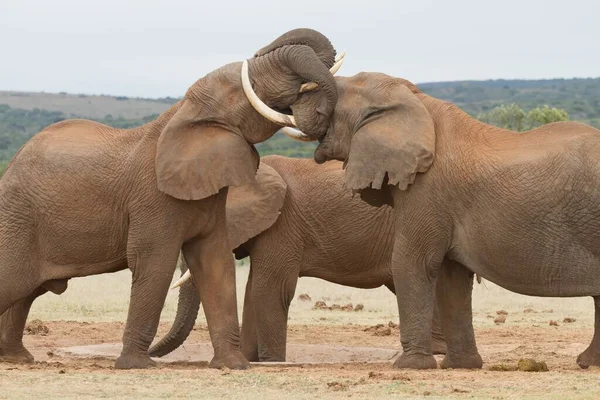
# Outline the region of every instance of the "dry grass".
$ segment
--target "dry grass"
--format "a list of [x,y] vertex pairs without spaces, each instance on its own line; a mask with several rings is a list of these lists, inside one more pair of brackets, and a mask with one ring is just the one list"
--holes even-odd
[[[200,366],[162,366],[157,369],[141,371],[113,371],[111,360],[64,360],[59,357],[30,367],[0,363],[0,398],[221,398],[254,399],[375,398],[392,396],[406,398],[476,398],[517,399],[526,398],[561,399],[565,398],[592,399],[600,398],[600,373],[599,369],[581,370],[574,363],[577,353],[591,339],[593,322],[593,304],[590,298],[572,299],[537,298],[516,295],[488,282],[475,286],[474,299],[475,324],[481,352],[487,367],[498,362],[515,363],[522,357],[533,357],[547,361],[551,372],[541,373],[444,370],[424,371],[396,371],[388,364],[356,364],[308,367],[254,367],[247,371],[219,371]],[[333,285],[316,279],[301,278],[295,295],[309,294],[311,302],[293,301],[290,314],[290,343],[331,343],[360,346],[399,347],[398,337],[374,337],[362,331],[364,326],[398,320],[395,297],[385,288],[362,290]],[[125,321],[128,303],[130,273],[126,272],[73,280],[63,296],[47,295],[34,304],[30,318],[97,322],[84,327],[78,338],[95,344],[99,340],[118,341],[122,325],[103,321]],[[39,343],[38,352],[76,340],[52,325],[49,337],[27,337],[27,341]],[[319,299],[331,304],[362,303],[366,308],[360,312],[324,311],[312,310],[312,305]],[[171,291],[163,315],[163,322],[172,321],[175,309],[178,291]],[[238,271],[238,298],[241,308],[248,268],[242,266]],[[505,324],[497,325],[492,320],[498,310],[507,311]],[[110,337],[94,336],[89,332],[99,332],[102,326],[110,326]],[[207,340],[206,330],[202,329],[193,333],[191,340]],[[574,317],[576,322],[564,323],[564,317]],[[558,321],[558,328],[548,325],[550,319]],[[73,323],[69,329],[82,329]],[[206,324],[201,315],[198,324]]]

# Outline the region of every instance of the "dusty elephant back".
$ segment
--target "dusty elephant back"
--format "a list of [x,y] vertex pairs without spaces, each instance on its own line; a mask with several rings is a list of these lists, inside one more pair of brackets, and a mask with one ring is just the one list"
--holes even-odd
[[[132,146],[127,146],[128,135],[137,136],[137,131],[122,131],[87,120],[68,120],[50,126],[26,143],[12,162],[0,185],[5,213],[19,214],[21,223],[36,225],[36,241],[45,259],[57,264],[77,262],[86,263],[104,262],[107,258],[115,261],[123,257],[127,225],[126,211],[129,207],[127,191],[121,189],[131,186],[131,175],[130,167]],[[115,246],[115,237],[120,238],[121,245]]]

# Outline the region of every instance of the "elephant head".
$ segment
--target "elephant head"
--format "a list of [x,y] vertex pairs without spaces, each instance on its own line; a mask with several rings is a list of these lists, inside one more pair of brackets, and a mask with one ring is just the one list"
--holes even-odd
[[295,29],[283,35],[261,50],[251,59],[242,63],[232,63],[210,73],[190,87],[178,107],[174,109],[161,132],[157,132],[158,142],[155,163],[158,187],[162,192],[182,200],[198,200],[218,193],[221,188],[252,182],[258,165],[258,155],[253,145],[269,138],[283,125],[298,126],[312,137],[321,137],[327,129],[328,121],[337,101],[337,88],[331,69],[336,70],[335,50],[327,38],[318,32],[308,29]]
[[[270,227],[276,222],[284,203],[287,187],[286,183],[276,170],[266,164],[261,163],[257,172],[255,181],[238,187],[231,187],[228,191],[226,206],[227,225],[230,247],[235,251],[242,251],[240,246]],[[200,302],[197,292],[191,280],[191,275],[183,259],[181,264],[182,276],[173,286],[173,288],[181,286],[176,318],[168,334],[149,349],[149,354],[153,357],[161,357],[171,352],[181,345],[193,328],[199,310]]]
[[387,185],[395,185],[403,191],[414,181],[417,173],[427,171],[433,161],[435,149],[435,132],[433,119],[419,97],[420,90],[410,82],[379,73],[360,73],[351,77],[337,77],[339,99],[327,134],[320,139],[320,143],[315,151],[314,158],[319,163],[332,159],[345,161],[345,184],[347,188],[356,191],[368,189],[381,189]]

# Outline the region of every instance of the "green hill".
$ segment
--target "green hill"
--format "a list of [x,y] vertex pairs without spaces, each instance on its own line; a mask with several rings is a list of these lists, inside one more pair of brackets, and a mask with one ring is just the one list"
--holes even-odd
[[419,88],[432,96],[453,102],[470,114],[475,116],[502,104],[515,103],[525,110],[545,105],[565,109],[569,114],[571,119],[587,123],[600,128],[600,78],[587,78],[583,79],[522,80],[506,80],[466,81],[431,83],[418,84]]
[[[60,94],[0,91],[0,167],[9,160],[23,143],[46,126],[61,120],[74,117],[89,118],[113,126],[125,128],[137,126],[150,121],[178,100],[173,98],[151,99],[59,93]],[[600,78],[582,79],[516,80],[461,81],[453,82],[424,83],[418,85],[423,91],[433,96],[453,102],[473,116],[486,112],[501,104],[516,103],[525,110],[545,105],[565,109],[573,120],[578,120],[600,128]],[[257,146],[261,155],[278,154],[296,157],[311,157],[316,144],[292,141],[281,134],[277,134],[266,142]]]

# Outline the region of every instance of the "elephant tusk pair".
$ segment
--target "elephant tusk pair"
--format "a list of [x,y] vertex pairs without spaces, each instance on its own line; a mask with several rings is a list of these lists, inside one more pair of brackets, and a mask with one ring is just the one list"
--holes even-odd
[[[287,127],[296,127],[297,125],[294,116],[284,114],[276,111],[267,106],[258,96],[253,89],[249,77],[247,60],[243,61],[241,72],[242,87],[246,96],[254,109],[264,117],[274,123]],[[333,75],[339,70],[343,62],[346,53],[342,52],[335,60],[335,63],[330,71]],[[302,85],[299,92],[302,93],[317,89],[318,85],[314,82],[310,82]],[[309,141],[317,140],[315,139],[311,139],[306,135],[299,131],[297,131],[296,140]],[[300,139],[300,137],[304,137],[304,139]]]
[[171,287],[170,289],[174,289],[181,286],[182,285],[187,281],[190,279],[191,275],[189,268]]

